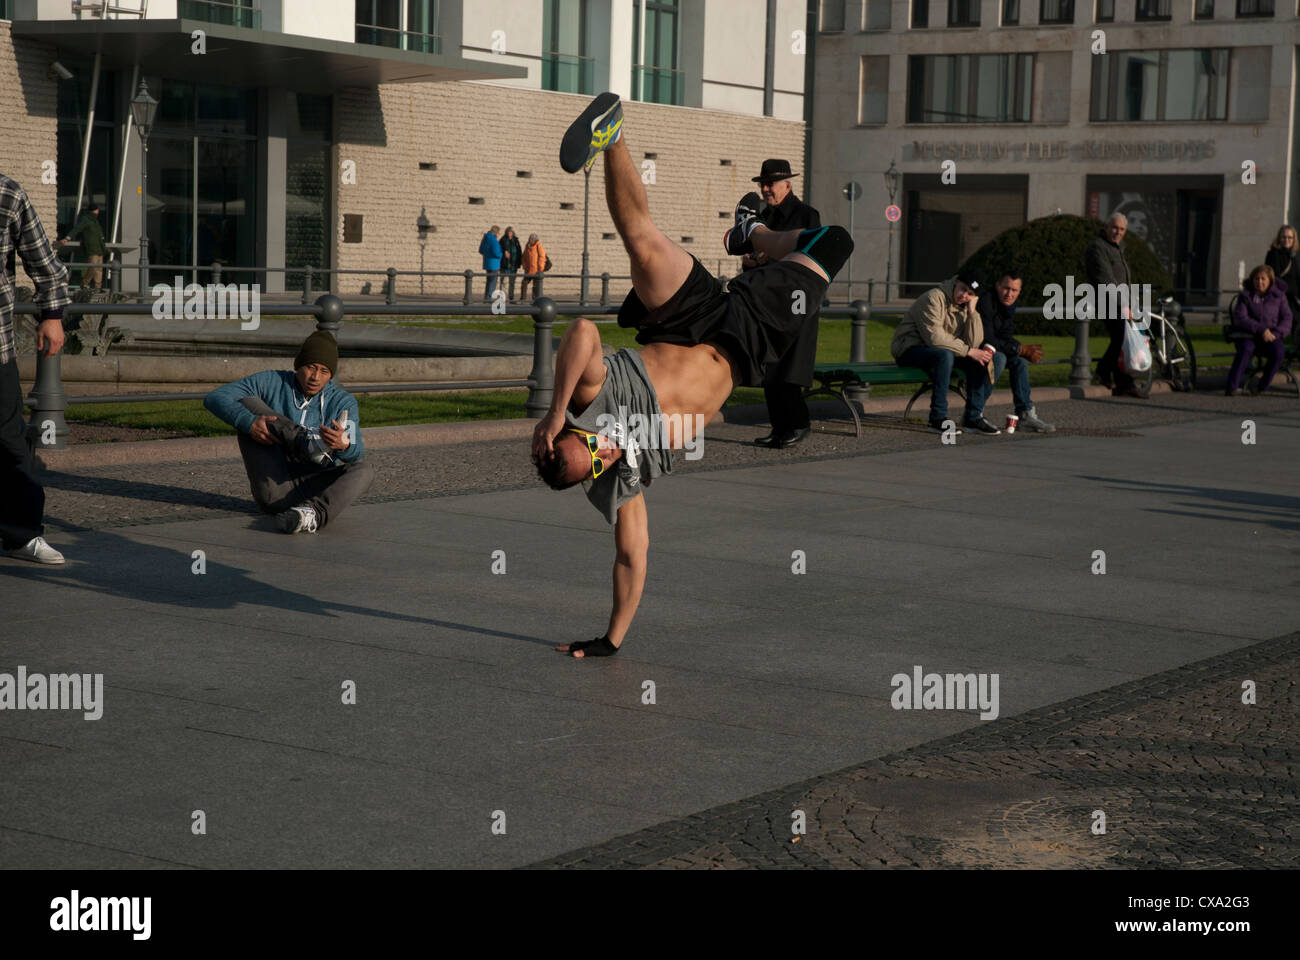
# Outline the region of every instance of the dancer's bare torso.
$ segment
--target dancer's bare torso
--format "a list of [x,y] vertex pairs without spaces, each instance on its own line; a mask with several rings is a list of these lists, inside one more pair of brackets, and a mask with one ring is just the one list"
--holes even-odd
[[[640,350],[641,358],[657,395],[661,411],[672,428],[679,423],[691,423],[698,413],[706,424],[722,406],[733,391],[737,378],[732,362],[721,348],[707,343],[691,346],[663,343],[651,343]],[[683,439],[673,428],[670,432],[670,445],[675,448],[681,448]]]

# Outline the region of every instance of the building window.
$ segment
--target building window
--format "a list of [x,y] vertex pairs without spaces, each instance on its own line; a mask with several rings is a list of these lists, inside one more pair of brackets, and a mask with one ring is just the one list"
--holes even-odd
[[1030,122],[1033,54],[1010,54],[1006,55],[950,55],[909,57],[908,123],[975,123]]
[[1137,51],[1117,51],[1093,57],[1091,121],[1099,122],[1194,121],[1222,121],[1227,119],[1228,48]]
[[1214,0],[1196,0],[1194,11],[1194,19],[1201,20],[1210,20],[1214,19]]
[[1096,0],[1095,15],[1095,22],[1113,22],[1115,17],[1114,8],[1115,0]]
[[542,89],[590,95],[594,93],[594,59],[588,56],[589,0],[547,0],[544,10],[543,25]]
[[889,56],[863,56],[861,60],[861,78],[859,124],[887,124],[888,102],[888,82]]
[[1002,11],[1002,26],[1008,26],[1019,25],[1020,19],[1020,0],[1003,0]]
[[821,32],[843,32],[845,28],[845,12],[846,0],[821,0],[819,21]]
[[405,4],[400,0],[355,0],[356,42],[412,51],[437,54],[441,52],[440,38],[437,34],[438,0],[408,0]]
[[13,16],[13,0],[0,0],[0,20],[12,20]]
[[260,10],[253,9],[253,0],[184,0],[180,0],[177,7],[178,18],[256,29],[261,29]]
[[1040,24],[1074,24],[1074,0],[1040,0],[1040,15],[1039,20]]
[[683,72],[678,69],[679,55],[679,0],[635,0],[634,8],[633,59],[633,99],[648,102],[682,105],[684,91]]
[[892,19],[892,0],[865,0],[863,7],[863,30],[890,30]]
[[1139,21],[1166,21],[1171,20],[1171,10],[1172,0],[1136,0],[1135,19]]
[[912,17],[911,22],[912,28],[928,28],[929,0],[912,0]]
[[980,23],[980,0],[948,0],[948,27],[978,27]]
[[1274,16],[1274,0],[1237,0],[1236,14],[1238,18],[1270,18]]

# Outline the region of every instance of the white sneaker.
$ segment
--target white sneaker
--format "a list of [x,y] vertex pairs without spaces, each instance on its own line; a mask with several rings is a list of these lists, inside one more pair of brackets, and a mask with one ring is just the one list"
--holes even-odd
[[318,529],[318,518],[315,509],[309,505],[298,505],[277,515],[276,519],[280,529],[287,534],[305,533],[316,533]]
[[65,559],[63,555],[48,544],[43,537],[37,536],[22,547],[7,551],[8,555],[15,558],[46,564],[65,564]]

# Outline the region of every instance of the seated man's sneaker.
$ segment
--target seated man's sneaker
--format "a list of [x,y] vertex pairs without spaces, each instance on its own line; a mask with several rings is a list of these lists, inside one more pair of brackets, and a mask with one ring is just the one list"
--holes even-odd
[[279,527],[282,531],[289,534],[304,533],[316,533],[318,529],[318,518],[315,509],[309,505],[298,505],[277,515],[276,520]]
[[38,536],[31,540],[22,547],[13,549],[7,551],[8,555],[15,558],[46,564],[65,564],[65,558],[61,553],[50,546],[43,538]]
[[724,247],[730,255],[739,256],[753,252],[753,248],[750,236],[754,227],[759,223],[757,217],[762,205],[762,199],[757,193],[751,192],[743,197],[735,208],[735,222],[733,227],[724,234]]
[[598,155],[618,140],[621,135],[623,116],[619,97],[610,91],[597,96],[570,126],[563,137],[560,150],[560,163],[565,172],[574,173],[581,169],[590,168]]
[[1027,428],[1036,432],[1047,433],[1055,432],[1055,426],[1042,420],[1037,416],[1035,408],[1031,407],[1025,412],[1020,415],[1020,426]]
[[968,420],[965,424],[965,429],[977,434],[981,434],[990,436],[1001,434],[1001,429],[982,417],[977,420]]
[[318,428],[307,428],[298,436],[295,453],[296,459],[323,467],[331,465],[333,461],[332,453],[320,436]]
[[949,428],[945,426],[945,423],[952,423],[952,433],[957,436],[963,433],[962,429],[956,425],[955,421],[943,420],[945,421],[931,420],[928,423],[929,428],[938,432],[946,432]]

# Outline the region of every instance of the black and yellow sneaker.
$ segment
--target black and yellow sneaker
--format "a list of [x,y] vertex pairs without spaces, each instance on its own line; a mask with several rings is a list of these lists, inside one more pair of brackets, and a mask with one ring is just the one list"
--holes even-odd
[[598,155],[618,140],[621,134],[623,116],[619,97],[610,91],[597,96],[570,126],[563,137],[560,150],[561,167],[568,173],[574,173],[581,169],[590,167]]
[[756,193],[752,192],[745,195],[735,207],[735,225],[723,235],[724,247],[729,255],[740,256],[753,251],[750,235],[754,226],[759,223],[757,217],[762,205],[762,198]]

